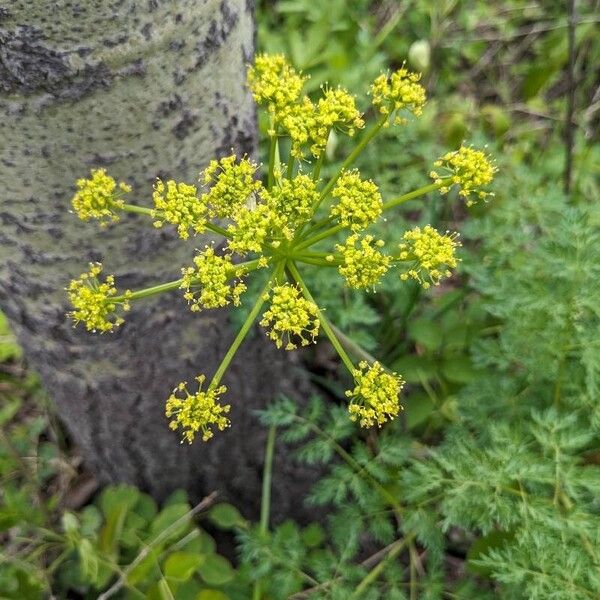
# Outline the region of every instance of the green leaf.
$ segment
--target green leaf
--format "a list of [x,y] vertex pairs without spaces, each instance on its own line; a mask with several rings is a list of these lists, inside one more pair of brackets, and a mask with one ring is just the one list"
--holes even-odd
[[[190,511],[189,505],[185,504],[171,504],[163,509],[153,521],[151,527],[151,537],[154,538],[167,529],[180,519],[186,516]],[[190,520],[189,515],[188,518],[183,519],[181,525],[173,529],[165,539],[165,542],[174,538],[181,537],[189,526]]]
[[204,589],[197,595],[197,600],[229,600],[229,596],[222,592],[218,590],[210,589]]
[[492,570],[474,563],[474,562],[486,555],[490,550],[502,548],[506,544],[514,540],[515,535],[515,531],[492,531],[492,532],[476,540],[470,547],[467,553],[467,569],[472,573],[480,575],[490,575]]
[[421,383],[423,379],[429,380],[435,377],[437,372],[435,364],[430,358],[414,355],[409,355],[399,358],[392,366],[393,370],[397,372],[409,383]]
[[210,585],[222,585],[232,580],[234,576],[234,571],[228,560],[221,556],[215,554],[207,556],[205,561],[200,567],[199,571],[204,581]]
[[301,533],[302,539],[305,545],[309,548],[314,548],[318,546],[324,541],[325,535],[323,529],[318,523],[312,523],[304,528]]
[[199,567],[206,560],[206,555],[200,554],[194,554],[186,552],[174,552],[165,561],[163,569],[164,575],[170,579],[174,579],[180,582],[185,582],[197,571]]
[[435,403],[426,393],[418,393],[414,394],[410,394],[404,402],[408,428],[413,428],[425,421],[426,421],[435,408]]
[[236,507],[227,503],[219,503],[212,507],[208,513],[207,516],[210,521],[218,527],[225,529],[230,529],[236,527],[240,527],[244,526],[246,522]]
[[444,359],[442,366],[442,373],[445,378],[454,383],[465,384],[475,380],[479,374],[473,366],[471,360],[465,356],[460,357],[453,357]]
[[84,581],[88,581],[93,584],[97,582],[99,567],[98,557],[89,539],[84,539],[78,544],[77,549],[80,561],[80,567],[81,575]]
[[430,351],[435,351],[441,346],[443,339],[442,332],[437,324],[427,319],[416,319],[409,324],[408,328],[409,334],[415,342]]

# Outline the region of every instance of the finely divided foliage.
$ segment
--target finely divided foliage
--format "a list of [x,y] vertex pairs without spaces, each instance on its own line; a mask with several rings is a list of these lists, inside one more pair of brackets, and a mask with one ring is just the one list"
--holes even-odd
[[[407,124],[409,116],[419,117],[426,99],[419,75],[402,68],[395,73],[379,76],[370,87],[377,120],[364,132],[338,172],[325,182],[319,176],[332,130],[353,136],[366,125],[352,95],[342,88],[323,88],[321,98],[315,103],[301,93],[307,77],[296,71],[282,55],[260,55],[248,69],[248,84],[258,105],[268,111],[270,151],[264,182],[257,177],[258,166],[245,157],[230,156],[212,161],[200,176],[200,188],[188,183],[156,180],[152,208],[124,203],[123,194],[131,188],[117,183],[102,170],[93,171],[89,180],[80,180],[72,206],[81,219],[117,220],[123,212],[149,215],[156,227],[174,225],[181,239],[207,231],[226,238],[222,256],[211,245],[198,253],[191,267],[183,267],[181,279],[140,290],[117,293],[112,276],[99,283],[100,264],[69,286],[69,297],[75,309],[70,315],[91,330],[110,331],[124,322],[115,312],[142,298],[180,288],[194,312],[242,302],[246,284],[241,280],[260,268],[268,271],[266,284],[212,379],[199,375],[200,386],[207,380],[206,389],[191,394],[184,383],[178,385],[166,405],[173,429],[182,429],[184,439],[190,443],[199,431],[206,442],[213,435],[211,425],[222,429],[230,424],[226,416],[228,405],[219,405],[219,396],[226,391],[220,382],[235,353],[266,303],[270,303],[260,322],[277,345],[288,350],[315,341],[321,330],[329,339],[355,382],[350,391],[349,417],[365,427],[379,426],[399,415],[402,378],[376,361],[363,361],[357,366],[307,286],[299,269],[306,265],[338,270],[349,287],[375,290],[386,273],[395,270],[400,280],[415,279],[425,288],[439,283],[455,266],[456,233],[440,234],[430,226],[406,232],[402,245],[385,250],[385,242],[364,231],[398,205],[438,189],[444,193],[456,185],[470,204],[474,198],[485,198],[495,169],[484,153],[466,147],[436,162],[446,173],[432,173],[434,183],[384,202],[376,184],[350,168],[360,153],[384,126]],[[339,231],[348,235],[343,243],[326,245]],[[286,137],[289,148],[286,165],[280,160]]]

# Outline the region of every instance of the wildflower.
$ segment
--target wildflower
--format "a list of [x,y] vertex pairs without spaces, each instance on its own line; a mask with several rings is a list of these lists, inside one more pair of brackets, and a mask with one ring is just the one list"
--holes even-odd
[[303,155],[302,149],[311,139],[311,134],[316,130],[317,126],[315,107],[308,97],[304,96],[302,100],[278,110],[274,115],[275,125],[280,125],[284,132],[289,136],[291,143],[291,155],[295,158],[301,158]]
[[345,278],[348,285],[354,288],[363,288],[372,287],[376,285],[389,268],[392,258],[383,254],[377,249],[384,246],[383,240],[375,240],[372,235],[367,235],[360,239],[357,233],[348,237],[344,245],[336,245],[336,249],[342,254],[343,261],[339,268],[340,274]]
[[377,360],[371,366],[365,361],[361,361],[358,368],[352,372],[356,384],[353,390],[346,391],[346,396],[352,399],[349,406],[350,420],[359,422],[361,427],[369,428],[377,424],[380,428],[387,420],[393,420],[402,408],[399,402],[399,396],[404,384],[402,377],[395,373],[387,373]]
[[339,199],[338,203],[331,206],[330,217],[339,217],[340,223],[356,232],[365,228],[376,220],[381,214],[383,205],[381,196],[375,183],[370,180],[362,180],[357,170],[345,171],[338,180],[332,192],[332,196]]
[[109,222],[115,222],[119,220],[117,212],[124,205],[123,194],[131,192],[131,187],[123,182],[118,183],[102,169],[91,170],[91,175],[90,179],[80,178],[76,183],[78,190],[72,200],[73,209],[79,218],[84,221],[92,219],[98,219],[104,227]]
[[279,220],[277,215],[270,206],[264,203],[261,203],[251,209],[247,207],[240,210],[234,217],[234,224],[230,224],[227,230],[231,237],[228,243],[228,247],[231,251],[243,255],[250,252],[260,253],[267,239],[272,232]]
[[296,102],[300,96],[304,82],[308,77],[300,74],[288,63],[284,55],[278,54],[274,55],[260,54],[255,57],[254,65],[249,67],[247,73],[247,79],[248,85],[257,104],[266,106],[268,111],[272,114],[285,108]]
[[190,304],[192,312],[199,312],[202,308],[209,309],[223,307],[231,303],[239,307],[241,294],[247,290],[246,286],[243,282],[233,279],[242,275],[244,271],[233,264],[230,256],[222,256],[216,255],[212,247],[208,247],[194,258],[194,266],[182,269],[183,278],[180,288],[185,290],[184,297]]
[[180,383],[173,391],[166,403],[166,418],[172,418],[168,426],[173,430],[180,428],[183,430],[183,439],[191,444],[194,440],[197,432],[202,431],[202,440],[206,442],[215,435],[210,427],[215,427],[222,431],[230,426],[230,419],[226,416],[230,411],[230,405],[222,405],[218,403],[219,397],[227,391],[226,387],[222,385],[215,388],[209,387],[205,392],[201,389],[206,377],[202,375],[195,378],[198,383],[198,391],[191,395],[187,388],[187,382]]
[[249,202],[253,193],[258,191],[262,186],[260,182],[255,179],[255,174],[258,168],[256,164],[245,158],[241,158],[238,163],[235,154],[218,160],[212,160],[203,173],[203,183],[211,186],[209,192],[203,195],[203,200],[209,207],[211,214],[220,218],[233,218],[239,210],[244,208]]
[[[422,75],[408,71],[403,67],[391,75],[383,74],[376,78],[371,86],[372,102],[374,106],[378,107],[381,114],[388,115],[395,111],[406,110],[419,117],[422,113],[426,98],[425,89],[418,83]],[[403,124],[407,120],[397,115],[393,124]]]
[[114,298],[117,294],[117,290],[114,284],[114,275],[108,275],[103,282],[98,281],[98,277],[102,271],[102,263],[90,263],[90,270],[71,281],[67,289],[69,300],[75,309],[67,314],[77,323],[84,322],[87,330],[94,332],[98,331],[103,332],[111,331],[123,323],[124,319],[115,315],[118,306],[126,312],[130,307],[129,301],[130,291],[126,291],[121,300],[115,302]]
[[318,317],[318,309],[316,305],[302,296],[300,290],[296,287],[288,283],[276,286],[272,290],[270,299],[271,303],[270,307],[264,314],[260,324],[266,328],[270,327],[269,338],[274,341],[278,348],[285,346],[286,350],[296,349],[298,345],[305,346],[314,341],[318,334],[320,323]]
[[483,189],[492,182],[497,168],[486,155],[483,151],[476,150],[471,147],[462,146],[459,150],[447,153],[434,163],[435,167],[444,169],[447,174],[440,174],[436,171],[432,171],[430,175],[437,184],[441,184],[444,177],[451,177],[449,184],[440,188],[441,193],[447,193],[452,185],[456,184],[460,186],[459,194],[465,198],[467,206],[475,204],[477,199],[484,200],[493,194]]
[[326,146],[330,131],[335,128],[353,136],[356,130],[364,127],[364,122],[356,106],[354,97],[342,88],[330,88],[325,90],[323,98],[318,100],[315,117],[310,128],[310,136],[313,143],[310,150],[316,158],[322,153]]
[[[399,260],[411,262],[410,267],[399,276],[404,282],[410,278],[417,280],[426,289],[430,287],[430,282],[437,286],[443,277],[450,277],[452,268],[456,267],[458,260],[455,255],[456,248],[461,245],[457,240],[459,234],[446,232],[443,236],[429,224],[422,229],[418,227],[404,233],[403,238],[405,242],[400,244]],[[425,275],[430,281],[423,280]]]
[[206,204],[197,197],[197,190],[196,186],[183,183],[178,183],[172,180],[167,181],[166,185],[160,178],[154,183],[153,199],[155,208],[152,212],[155,227],[161,227],[167,222],[177,226],[178,236],[183,239],[188,239],[190,229],[197,234],[203,233],[206,228],[206,217],[207,209]]
[[310,176],[298,173],[292,180],[282,179],[264,196],[267,202],[277,216],[283,234],[286,239],[292,239],[296,227],[310,218],[312,214],[312,208],[318,201],[320,196],[315,183]]

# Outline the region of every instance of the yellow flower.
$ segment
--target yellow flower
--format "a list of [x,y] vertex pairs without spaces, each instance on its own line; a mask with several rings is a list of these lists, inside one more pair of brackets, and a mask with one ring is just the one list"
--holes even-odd
[[[446,232],[443,236],[430,225],[426,225],[423,229],[416,227],[402,235],[405,242],[400,244],[399,260],[410,262],[409,268],[400,275],[402,280],[415,279],[426,289],[430,287],[430,282],[437,286],[442,278],[451,276],[451,269],[456,267],[458,260],[455,255],[456,248],[462,245],[457,240],[459,234]],[[425,281],[422,277],[427,277],[430,281]]]
[[269,112],[273,113],[294,103],[300,96],[304,82],[308,77],[300,74],[288,63],[284,55],[280,54],[271,55],[267,54],[260,54],[255,57],[254,65],[248,67],[247,78],[248,85],[257,104],[266,106]]
[[279,179],[277,183],[269,192],[264,194],[264,199],[278,217],[277,224],[281,229],[283,236],[290,241],[297,227],[308,220],[312,214],[312,208],[318,200],[320,195],[312,178],[308,175],[298,174],[292,180],[286,179]]
[[255,179],[255,174],[258,168],[256,164],[245,158],[241,158],[238,163],[235,154],[218,160],[212,160],[203,173],[203,184],[211,186],[209,192],[203,195],[202,200],[209,208],[211,214],[220,218],[232,218],[251,201],[254,193],[262,188],[261,182]]
[[367,235],[360,239],[357,233],[347,237],[345,245],[336,245],[336,249],[342,254],[343,262],[339,267],[340,274],[345,278],[348,285],[354,288],[363,288],[374,287],[388,270],[391,262],[391,257],[382,254],[378,249],[384,246],[383,240],[375,240],[372,235]]
[[280,125],[284,133],[289,136],[291,143],[291,155],[295,158],[301,158],[303,155],[302,148],[312,140],[311,136],[316,130],[317,125],[315,107],[308,97],[304,96],[301,101],[294,103],[277,110],[274,114],[275,125]]
[[98,263],[90,263],[90,270],[71,281],[67,289],[69,300],[75,309],[67,314],[77,324],[81,322],[85,323],[86,329],[93,332],[99,331],[104,332],[111,331],[125,321],[116,315],[117,308],[127,311],[130,307],[129,301],[130,291],[126,291],[122,300],[117,302],[113,300],[117,294],[117,290],[114,284],[114,275],[108,275],[103,282],[98,281],[98,277],[102,271],[102,265]]
[[91,170],[91,176],[88,180],[84,178],[77,180],[76,184],[78,189],[72,200],[73,209],[81,220],[98,219],[103,227],[110,222],[115,222],[119,220],[117,212],[124,204],[122,197],[125,193],[131,192],[131,187],[123,182],[118,183],[108,175],[104,169]]
[[404,384],[402,377],[395,373],[387,373],[377,360],[371,366],[365,361],[361,361],[358,368],[352,372],[355,382],[354,389],[346,391],[346,396],[352,399],[349,406],[350,420],[359,422],[361,427],[369,428],[375,425],[382,426],[386,421],[395,419],[402,407],[399,402],[399,396]]
[[431,171],[430,175],[438,185],[442,182],[443,178],[450,177],[448,184],[440,188],[441,193],[447,193],[453,184],[460,185],[459,195],[465,198],[467,206],[475,204],[478,199],[484,200],[493,195],[484,189],[491,183],[497,170],[497,168],[483,151],[476,150],[470,147],[462,146],[459,150],[448,153],[434,163],[434,167],[441,168],[446,172]]
[[206,442],[212,438],[214,434],[211,428],[215,427],[222,431],[230,426],[230,419],[226,416],[230,411],[230,405],[222,405],[218,403],[219,397],[227,391],[226,387],[222,385],[215,388],[202,391],[202,386],[205,380],[205,375],[195,377],[198,382],[198,391],[191,395],[187,388],[187,382],[180,383],[173,391],[166,403],[166,418],[172,418],[168,426],[173,430],[182,429],[183,440],[191,444],[194,440],[197,432],[202,431],[202,440]]
[[197,190],[196,186],[183,183],[178,183],[172,180],[167,181],[166,185],[160,178],[154,183],[153,199],[155,207],[152,212],[152,217],[157,220],[153,223],[155,227],[161,227],[167,222],[177,226],[178,236],[183,239],[188,239],[190,229],[197,234],[203,233],[206,228],[206,217],[207,209],[206,204],[197,197]]
[[[371,86],[372,102],[374,106],[378,108],[381,114],[388,115],[396,111],[406,110],[417,116],[421,116],[426,99],[425,89],[418,83],[422,75],[408,71],[403,67],[391,75],[383,74],[376,78]],[[393,124],[403,124],[407,120],[397,115]]]
[[183,279],[180,288],[185,289],[184,298],[190,303],[190,307],[193,312],[200,312],[202,308],[209,309],[223,307],[231,303],[239,307],[241,294],[247,290],[245,283],[235,279],[243,275],[243,269],[237,267],[233,264],[230,256],[217,256],[212,247],[208,247],[194,258],[195,267],[182,268]]
[[233,252],[243,255],[251,252],[260,253],[267,239],[271,234],[278,221],[277,215],[268,204],[261,203],[253,208],[246,208],[240,209],[234,217],[234,224],[230,224],[227,230],[231,238],[228,242],[228,248]]
[[272,290],[271,295],[264,298],[271,300],[270,308],[264,313],[260,325],[270,329],[268,334],[270,339],[274,341],[278,348],[285,346],[286,350],[296,349],[298,345],[305,346],[314,341],[318,334],[320,323],[318,316],[318,309],[316,305],[302,296],[299,288],[287,283],[282,285],[275,286]]
[[324,91],[324,97],[319,100],[316,107],[316,113],[310,128],[310,137],[312,142],[311,151],[316,158],[321,155],[326,146],[330,131],[335,128],[353,137],[356,130],[364,127],[364,122],[356,106],[354,97],[346,90],[342,88],[329,88]]
[[343,172],[332,191],[332,196],[339,199],[338,203],[333,205],[330,210],[330,217],[339,217],[340,223],[356,232],[367,227],[379,217],[382,211],[383,202],[377,186],[373,181],[360,179],[360,173],[356,170]]

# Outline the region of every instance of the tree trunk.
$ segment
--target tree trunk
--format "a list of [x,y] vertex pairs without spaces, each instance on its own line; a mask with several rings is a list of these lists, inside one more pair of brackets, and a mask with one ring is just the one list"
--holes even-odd
[[[152,182],[158,175],[194,183],[207,160],[232,151],[253,153],[255,141],[255,111],[244,85],[245,65],[253,54],[252,4],[243,0],[61,0],[51,3],[41,0],[0,0],[0,179],[2,183],[0,217],[0,301],[33,367],[38,371],[61,416],[87,460],[103,481],[130,481],[159,498],[182,486],[196,495],[217,488],[252,512],[258,505],[265,436],[252,412],[272,399],[283,386],[304,385],[300,370],[291,366],[299,381],[291,383],[289,358],[278,353],[258,334],[246,342],[224,381],[229,387],[232,427],[206,444],[181,445],[179,434],[168,430],[163,404],[173,386],[202,372],[212,374],[233,336],[225,311],[192,314],[179,294],[136,302],[124,325],[114,334],[92,335],[66,321],[65,285],[92,261],[103,261],[107,273],[116,273],[118,287],[132,289],[180,277],[179,268],[190,263],[194,248],[206,244],[205,236],[184,244],[170,231],[153,229],[142,217],[126,216],[116,225],[102,231],[93,223],[81,223],[68,211],[75,181],[94,167],[106,167],[113,176],[133,184],[135,201],[148,204]],[[279,456],[274,502],[281,514],[304,487],[303,474]]]

